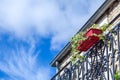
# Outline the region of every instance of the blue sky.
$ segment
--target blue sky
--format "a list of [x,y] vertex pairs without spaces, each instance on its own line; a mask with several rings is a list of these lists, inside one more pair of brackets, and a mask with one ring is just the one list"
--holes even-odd
[[65,45],[69,40],[78,30],[91,16],[105,0],[0,0],[0,80],[50,80],[50,79],[55,73],[55,69],[51,67],[50,66],[49,64],[55,56]]

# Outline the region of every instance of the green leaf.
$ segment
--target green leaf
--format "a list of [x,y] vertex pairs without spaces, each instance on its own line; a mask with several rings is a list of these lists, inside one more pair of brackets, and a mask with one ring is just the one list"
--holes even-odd
[[[71,41],[71,46],[72,50],[71,50],[73,58],[74,57],[76,57],[72,59],[72,62],[75,63],[77,59],[82,60],[80,61],[84,61],[84,57],[77,53],[82,52],[77,49],[77,48],[80,44],[79,43],[80,41],[84,41],[88,38],[84,37],[85,32],[80,32],[78,33],[72,37],[70,41]],[[105,24],[100,27],[98,24],[93,24],[91,28],[101,29],[102,31],[106,31],[106,29],[110,26],[107,24]],[[105,38],[103,34],[100,35],[94,34],[93,35],[93,36],[97,36],[101,38],[99,39],[102,39],[104,42]],[[76,54],[77,54],[77,55],[76,56]]]
[[105,24],[100,27],[100,28],[102,31],[106,31],[106,29],[111,25]]
[[120,80],[120,73],[117,71],[114,76],[116,80]]
[[98,28],[99,25],[97,24],[93,24],[91,28]]

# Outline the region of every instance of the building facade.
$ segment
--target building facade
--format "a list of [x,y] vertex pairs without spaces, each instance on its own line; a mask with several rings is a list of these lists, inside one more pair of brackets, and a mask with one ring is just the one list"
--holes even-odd
[[[117,71],[120,71],[120,0],[106,0],[101,6],[94,14],[86,23],[79,31],[79,32],[84,31],[91,27],[94,24],[98,24],[101,26],[106,23],[109,24],[111,24],[110,29],[111,29],[110,31],[106,31],[105,40],[105,41],[100,40],[100,41],[87,51],[85,52],[80,53],[85,57],[85,61],[83,62],[79,61],[79,59],[76,63],[78,64],[72,64],[70,59],[71,57],[71,45],[69,41],[68,43],[60,52],[52,61],[50,64],[52,67],[56,67],[56,72],[55,76],[52,77],[51,80],[115,80],[115,75]],[[108,43],[109,41],[109,45]]]

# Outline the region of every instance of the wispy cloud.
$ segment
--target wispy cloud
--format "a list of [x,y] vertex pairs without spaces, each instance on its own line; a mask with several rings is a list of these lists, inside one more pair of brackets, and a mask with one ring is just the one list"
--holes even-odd
[[51,35],[52,35],[51,44],[51,49],[57,49],[61,44],[66,43],[71,36],[85,23],[90,16],[99,6],[104,0],[76,0],[72,1],[68,0],[50,0],[52,1],[46,0],[1,0],[0,3],[0,28],[3,28],[11,32],[17,36],[18,37],[22,38],[27,39],[33,35],[37,35],[40,37],[45,37]]
[[[58,49],[65,43],[69,40],[71,36],[75,34],[76,32],[87,20],[96,10],[101,4],[101,3],[106,0],[50,0],[0,0],[0,71],[4,72],[6,74],[11,78],[6,79],[9,80],[49,80],[51,76],[49,67],[45,67],[42,65],[43,63],[38,61],[38,56],[39,52],[37,53],[36,54],[35,48],[35,44],[37,44],[37,39],[41,39],[43,37],[52,37],[50,38],[51,42],[51,46],[50,49],[52,50],[56,50]],[[8,37],[9,35],[13,37],[9,38],[2,39],[1,34],[2,33],[9,33]],[[27,48],[23,45],[20,45],[26,43],[30,44],[27,47]],[[16,43],[13,41],[17,41],[17,40],[26,41],[24,42],[20,42]],[[5,42],[5,40],[9,40],[9,42]],[[10,43],[12,43],[10,45],[6,45]],[[0,80],[5,80],[3,79],[5,78],[1,79]],[[6,43],[4,44],[1,43]]]
[[[0,78],[0,80],[49,80],[51,76],[51,72],[49,67],[46,67],[42,65],[43,63],[38,61],[38,57],[39,53],[40,52],[36,53],[35,48],[36,48],[37,40],[42,38],[43,37],[50,37],[51,42],[51,46],[50,49],[52,50],[56,50],[58,49],[65,43],[69,40],[71,36],[75,34],[78,30],[87,20],[96,10],[101,4],[101,3],[106,0],[50,0],[0,0],[0,71],[4,72],[9,77],[8,79]],[[4,39],[1,37],[2,33],[9,33],[8,37],[9,36],[13,36],[8,38],[7,37],[6,35],[4,35]],[[30,44],[26,46],[24,46],[24,43]],[[18,41],[16,44],[14,41]],[[6,39],[7,40],[9,41],[7,43]],[[20,42],[17,40],[20,40],[21,42]],[[26,41],[24,42],[23,43],[22,41]]]
[[42,62],[39,62],[38,59],[38,54],[40,53],[36,53],[34,52],[35,48],[34,50],[35,47],[32,44],[31,47],[29,49],[25,49],[25,47],[23,46],[16,47],[15,49],[9,50],[9,49],[5,51],[0,50],[0,56],[3,56],[1,57],[0,58],[0,70],[5,73],[5,74],[9,76],[10,77],[6,80],[49,80],[50,78],[50,72],[51,74],[49,67],[44,67],[42,64]]

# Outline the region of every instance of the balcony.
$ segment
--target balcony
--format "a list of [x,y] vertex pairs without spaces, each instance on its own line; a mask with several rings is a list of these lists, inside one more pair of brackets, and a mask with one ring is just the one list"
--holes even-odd
[[73,65],[72,62],[70,62],[63,67],[51,80],[116,80],[115,77],[116,72],[119,71],[120,71],[120,24],[117,25],[109,32],[107,34],[104,41],[102,40],[101,40],[96,44],[88,51],[84,54],[84,56],[85,60],[82,62],[78,60],[76,63],[76,64]]

